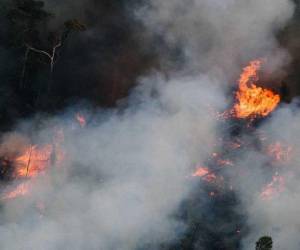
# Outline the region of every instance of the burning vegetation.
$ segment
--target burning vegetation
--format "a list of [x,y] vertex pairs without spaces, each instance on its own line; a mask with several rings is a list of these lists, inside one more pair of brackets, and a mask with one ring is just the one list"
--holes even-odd
[[[286,73],[270,71],[284,68],[287,60],[279,45],[287,43],[277,26],[283,27],[292,11],[291,0],[274,1],[286,11],[269,9],[258,18],[252,17],[261,1],[241,1],[238,5],[232,1],[193,1],[183,4],[179,1],[94,1],[66,1],[6,0],[1,5],[0,49],[3,60],[0,92],[2,93],[0,159],[0,211],[2,239],[16,237],[15,228],[21,228],[16,241],[27,244],[23,249],[37,249],[31,242],[31,233],[51,249],[61,248],[88,249],[130,249],[185,250],[200,249],[219,250],[242,249],[254,223],[249,223],[249,202],[267,207],[280,202],[293,187],[292,183],[299,175],[295,166],[298,150],[285,135],[276,137],[269,126],[276,115],[281,112],[290,96],[288,85],[282,83]],[[238,63],[254,55],[265,59],[253,59],[241,67],[233,88],[220,84],[231,79]],[[189,72],[197,72],[200,76],[191,76],[193,84],[169,84]],[[265,236],[256,242],[256,250],[272,249],[271,237]],[[142,78],[152,72],[161,72],[163,84],[148,82]],[[17,132],[25,139],[20,143],[7,143],[7,135]],[[213,94],[198,82],[203,80],[203,84],[218,85]],[[300,64],[296,60],[291,69],[296,73]],[[299,49],[294,39],[291,52]],[[269,230],[280,233],[282,229],[278,226]],[[276,36],[264,32],[276,29]],[[128,95],[130,89],[133,93],[128,100],[122,99]],[[255,31],[247,32],[248,27],[258,27]],[[78,103],[74,111],[68,104]],[[56,124],[54,128],[47,124],[48,120]],[[261,41],[270,35],[271,42]],[[196,94],[196,100],[185,101]],[[48,239],[43,233],[53,232]],[[11,216],[17,209],[20,216]],[[153,25],[155,32],[146,30]],[[143,12],[136,11],[139,4]],[[245,15],[242,25],[238,22]],[[156,15],[147,15],[148,11]],[[206,110],[207,106],[215,110]]]
[[[235,94],[235,102],[232,109],[223,113],[222,118],[230,121],[231,118],[246,119],[254,120],[257,118],[267,117],[270,113],[276,109],[280,101],[280,96],[272,91],[261,87],[256,86],[259,79],[258,75],[262,65],[262,60],[253,60],[243,70],[238,82],[238,89]],[[236,167],[235,159],[226,159],[222,155],[233,155],[235,151],[247,148],[247,143],[245,143],[238,137],[233,137],[224,145],[227,149],[222,153],[212,153],[209,163],[210,167],[200,167],[191,175],[194,177],[199,177],[207,182],[212,183],[219,178],[224,179],[222,175],[222,167]],[[283,146],[279,141],[275,143],[270,143],[267,147],[266,154],[271,157],[274,168],[276,171],[276,165],[286,163],[290,160],[292,149],[292,147],[287,145]],[[285,178],[277,173],[272,177],[272,181],[264,186],[259,196],[264,200],[269,200],[283,192],[285,184]],[[261,135],[257,137],[261,143],[268,141],[267,137]],[[247,124],[247,127],[255,125]],[[220,172],[221,176],[216,173]],[[228,186],[232,189],[232,185]],[[208,195],[212,195],[210,191]]]
[[[29,144],[18,155],[10,156],[2,155],[2,165],[11,169],[10,174],[11,178],[15,180],[15,184],[11,185],[4,189],[1,196],[2,202],[8,202],[23,197],[30,196],[33,190],[35,180],[50,173],[52,168],[58,168],[66,162],[68,152],[65,152],[62,146],[64,139],[64,135],[63,130],[57,129],[54,135],[51,143],[41,144]],[[234,197],[235,187],[231,180],[226,174],[227,169],[236,169],[237,174],[244,174],[239,169],[234,155],[243,150],[247,149],[248,145],[240,135],[238,134],[229,138],[220,138],[219,145],[216,145],[216,149],[207,160],[205,166],[197,167],[195,171],[191,174],[193,180],[199,179],[208,197],[217,203],[229,194],[233,196],[228,200],[233,199],[233,205],[237,202]],[[260,119],[267,116],[276,109],[280,101],[279,95],[270,90],[257,86],[258,79],[258,74],[262,64],[261,60],[253,60],[243,70],[238,82],[238,88],[234,96],[235,98],[233,108],[224,113],[231,114],[223,117],[229,124],[233,119],[246,120],[251,120]],[[268,202],[273,199],[277,199],[285,190],[286,182],[285,178],[279,174],[278,165],[289,162],[291,156],[292,148],[279,142],[270,143],[266,147],[265,153],[270,159],[270,163],[273,170],[270,171],[272,180],[269,182],[263,183],[257,191],[257,196],[264,202]],[[87,126],[86,118],[81,112],[76,112],[74,119],[81,129]],[[237,229],[234,229],[234,238],[241,238],[245,229],[242,224],[237,224]],[[261,143],[268,144],[268,139],[264,134],[257,137]],[[46,206],[43,202],[39,201],[35,204],[45,212]],[[247,128],[254,125],[247,123]]]
[[237,102],[234,106],[233,111],[237,118],[249,118],[262,117],[266,116],[272,112],[276,108],[280,101],[280,96],[274,93],[270,90],[259,87],[256,84],[259,79],[258,75],[258,71],[261,67],[262,61],[260,60],[255,60],[250,62],[249,66],[244,68],[239,80],[239,88],[236,94],[236,98]]
[[53,143],[49,144],[40,145],[36,144],[31,144],[25,147],[23,151],[20,154],[10,158],[7,162],[2,162],[2,165],[8,164],[8,168],[12,168],[11,174],[12,178],[16,180],[18,184],[7,188],[2,195],[2,200],[8,200],[17,198],[23,196],[30,195],[30,191],[33,184],[32,182],[37,178],[43,175],[46,175],[49,171],[51,167],[60,167],[63,163],[65,154],[61,144],[63,143],[63,136],[62,131],[58,130],[54,136]]

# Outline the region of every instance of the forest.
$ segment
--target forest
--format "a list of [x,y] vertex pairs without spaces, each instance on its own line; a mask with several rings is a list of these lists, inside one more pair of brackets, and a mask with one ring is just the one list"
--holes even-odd
[[[6,143],[7,138],[18,133],[23,120],[28,122],[32,128],[28,141],[35,141],[30,136],[35,133],[36,123],[45,124],[54,117],[62,121],[67,140],[72,137],[65,151],[70,153],[75,170],[70,170],[65,181],[57,180],[54,173],[49,174],[57,186],[62,185],[62,195],[57,199],[55,189],[48,188],[42,210],[37,208],[35,199],[31,204],[16,201],[11,207],[28,209],[28,220],[6,214],[5,205],[0,204],[0,235],[2,230],[9,243],[0,248],[9,250],[22,249],[11,243],[10,224],[5,224],[11,219],[27,229],[44,230],[37,218],[50,217],[49,224],[55,221],[53,228],[59,228],[60,213],[68,218],[65,207],[75,206],[72,219],[62,224],[68,228],[74,227],[101,228],[103,245],[99,243],[96,233],[77,241],[82,232],[50,239],[49,246],[43,248],[48,241],[38,234],[31,238],[35,244],[28,243],[24,249],[51,250],[67,249],[140,250],[225,250],[246,249],[267,250],[276,249],[276,242],[287,242],[288,237],[279,237],[282,229],[275,224],[257,235],[253,221],[270,219],[259,214],[255,217],[248,208],[259,203],[253,198],[253,204],[245,198],[248,190],[236,191],[231,186],[245,184],[254,189],[279,176],[283,171],[278,165],[280,160],[289,158],[285,152],[278,156],[276,163],[262,153],[267,140],[258,133],[271,122],[274,116],[267,117],[273,109],[261,115],[238,117],[230,107],[238,96],[239,86],[216,84],[217,88],[210,89],[215,81],[240,82],[252,61],[265,53],[270,63],[262,74],[258,89],[263,93],[264,89],[269,89],[266,99],[272,94],[279,99],[273,107],[299,109],[300,81],[300,4],[297,0],[276,0],[277,7],[263,5],[254,0],[232,7],[228,1],[228,10],[217,1],[197,0],[177,1],[145,0],[73,0],[68,1],[46,0],[0,0],[0,120],[1,142],[0,149],[1,189],[14,182],[14,170],[7,170],[22,154],[18,152],[11,159],[3,153],[11,142]],[[175,165],[197,165],[200,158],[209,167],[200,169],[206,173],[198,173],[199,180],[186,184],[186,180],[177,179],[181,168],[167,175],[170,168],[156,170],[155,166],[166,166],[171,157]],[[119,220],[111,218],[113,224],[102,230],[102,224],[85,215],[81,207],[91,203],[104,213],[102,220],[111,213],[117,207],[126,215]],[[89,121],[80,116],[79,121],[82,131],[73,125],[68,129],[64,111],[88,109]],[[278,123],[284,131],[281,136],[289,142],[299,135],[285,136],[288,131],[298,131],[290,116],[284,116]],[[252,164],[263,161],[261,169],[250,174],[246,170],[236,171],[235,166],[248,161]],[[206,117],[206,113],[214,113],[214,107],[199,102],[201,98],[208,103],[212,101],[224,121],[212,122]],[[97,195],[92,192],[106,187],[114,202],[104,196],[105,205],[99,205]],[[57,145],[51,141],[52,151],[47,159],[54,166],[58,161]],[[211,149],[207,137],[213,134],[219,136],[219,141],[212,143],[217,149],[217,153],[206,153]],[[31,158],[37,146],[30,142],[30,150],[25,179],[29,178]],[[115,164],[117,169],[99,171],[90,166],[98,164],[105,166]],[[71,201],[67,205],[55,204],[56,200],[64,200],[70,193]],[[281,21],[281,12],[273,9],[282,8],[286,2],[288,6],[282,13],[290,17]],[[250,71],[247,81],[253,84],[258,76]],[[278,127],[270,125],[272,145]],[[197,134],[196,121],[208,130]],[[240,145],[233,154],[228,144],[232,145],[238,141]],[[20,242],[27,235],[22,227],[18,233]],[[240,24],[234,19],[229,19],[232,13],[238,19],[247,16]],[[122,187],[131,195],[119,198]],[[234,165],[234,171],[223,170],[223,165]],[[176,200],[170,199],[176,192],[185,193]],[[203,89],[199,91],[194,82],[203,81]],[[145,163],[151,169],[141,170],[137,165]],[[40,216],[33,217],[30,209],[39,210]],[[292,128],[287,128],[279,122],[285,119]],[[261,180],[255,176],[257,172],[268,177]],[[193,12],[193,8],[199,8],[204,17]],[[91,153],[101,148],[104,156],[94,156],[102,153]],[[290,184],[287,189],[297,191],[296,185]],[[52,130],[50,125],[37,134]],[[97,214],[99,210],[91,208],[88,212]],[[224,11],[224,23],[218,12]],[[247,32],[238,25],[247,25]],[[269,28],[260,30],[261,23]],[[79,213],[80,223],[75,223]],[[225,95],[218,95],[221,88]],[[189,191],[181,191],[190,185]],[[271,87],[266,82],[275,82]],[[258,25],[253,28],[248,23]],[[158,208],[151,203],[159,203]],[[249,214],[255,218],[250,221]],[[292,177],[298,178],[299,172]],[[166,189],[167,196],[162,198]],[[244,245],[250,241],[250,247]],[[22,148],[17,142],[18,150]],[[151,82],[148,88],[147,79]]]

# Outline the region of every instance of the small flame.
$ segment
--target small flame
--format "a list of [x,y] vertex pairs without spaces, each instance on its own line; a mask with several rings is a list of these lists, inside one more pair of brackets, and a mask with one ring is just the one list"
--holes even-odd
[[86,120],[84,116],[82,114],[78,113],[76,115],[76,119],[79,124],[81,127],[85,127],[86,125]]
[[194,177],[200,177],[204,179],[206,181],[211,182],[213,181],[217,178],[215,174],[211,172],[208,168],[204,167],[200,167],[191,175]]
[[39,147],[36,145],[30,145],[25,151],[22,155],[15,159],[14,164],[16,168],[14,175],[16,178],[29,177],[35,177],[41,173],[45,171],[50,161],[52,152],[53,152],[53,147],[49,144],[41,147]]
[[239,89],[236,94],[237,103],[235,104],[232,112],[236,115],[237,118],[244,118],[262,116],[262,117],[266,116],[275,109],[280,101],[280,96],[274,93],[270,90],[259,87],[254,84],[259,80],[257,72],[261,66],[261,61],[259,60],[250,61],[250,65],[244,68],[243,72],[240,77],[239,82]]
[[14,178],[23,180],[23,182],[15,187],[11,190],[5,191],[1,199],[13,199],[22,196],[26,195],[31,192],[29,192],[32,184],[31,181],[35,178],[45,173],[54,162],[56,166],[60,166],[62,162],[65,157],[65,154],[61,147],[61,143],[64,141],[63,132],[64,131],[58,130],[54,137],[54,141],[52,144],[38,145],[29,145],[22,154],[11,161],[13,166],[15,169],[13,174]]

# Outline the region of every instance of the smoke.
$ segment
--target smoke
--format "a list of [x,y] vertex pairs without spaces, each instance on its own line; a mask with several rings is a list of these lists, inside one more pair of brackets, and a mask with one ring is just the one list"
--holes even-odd
[[[71,120],[67,119],[68,113],[54,120],[46,119],[42,128],[35,131],[32,137],[35,142],[52,141],[48,137],[54,125],[63,129],[65,137],[64,149],[66,153],[66,167],[54,168],[50,176],[41,177],[35,181],[31,195],[5,204],[1,216],[2,220],[0,242],[1,249],[87,249],[136,249],[148,245],[155,249],[163,242],[170,242],[183,232],[186,226],[183,222],[175,217],[176,211],[180,204],[188,195],[193,185],[189,178],[195,164],[205,160],[215,141],[216,122],[212,114],[206,112],[208,105],[216,109],[225,105],[221,93],[208,78],[200,77],[167,82],[158,77],[146,80],[135,90],[130,98],[130,106],[120,113],[115,110],[103,113],[99,112],[98,122],[82,129],[76,128]],[[26,121],[16,131],[33,133],[29,127],[34,122]],[[46,211],[41,211],[35,207],[41,201]],[[18,140],[16,136],[10,136],[9,145]],[[150,97],[154,93],[159,94],[156,98]]]
[[[262,190],[262,184],[266,181],[268,174],[266,173],[271,171],[267,155],[261,150],[256,151],[250,149],[240,158],[239,167],[252,173],[236,180],[237,189],[244,204],[248,215],[247,222],[249,226],[250,232],[245,238],[243,242],[244,249],[253,249],[254,242],[262,235],[270,235],[273,237],[275,249],[298,249],[300,243],[296,233],[299,231],[299,221],[297,215],[299,199],[299,160],[298,160],[300,141],[296,135],[299,131],[298,125],[299,121],[299,106],[296,101],[291,104],[283,106],[272,115],[271,119],[267,121],[260,127],[258,132],[264,135],[268,140],[263,147],[267,146],[270,141],[277,142],[287,145],[291,148],[290,157],[288,161],[278,163],[276,172],[284,179],[284,190],[277,193],[271,200],[262,200],[258,192]],[[270,183],[270,175],[268,181]]]
[[[146,39],[145,44],[154,43],[159,53],[159,60],[167,79],[160,73],[145,73],[144,67],[128,67],[125,71],[139,71],[146,75],[139,80],[138,86],[132,90],[130,96],[117,107],[109,110],[85,111],[91,114],[91,121],[84,129],[74,125],[72,107],[56,117],[37,117],[39,125],[32,119],[21,122],[14,132],[3,136],[3,151],[27,140],[15,133],[26,135],[38,143],[51,141],[53,127],[63,130],[65,138],[63,147],[66,152],[66,161],[61,168],[53,166],[49,175],[40,177],[34,181],[32,191],[29,196],[4,203],[1,212],[0,249],[41,249],[46,250],[69,249],[158,249],[164,244],[176,242],[189,226],[177,216],[181,205],[196,186],[189,178],[195,166],[204,163],[211,153],[219,135],[219,127],[213,111],[226,109],[231,101],[226,95],[245,62],[256,57],[266,58],[266,71],[273,74],[289,62],[289,54],[279,46],[275,35],[293,15],[293,4],[287,0],[258,1],[208,0],[171,1],[151,0],[141,7],[125,15],[142,22],[146,29],[140,37],[135,33],[134,38]],[[240,156],[238,161],[243,169],[255,164],[250,178],[238,177],[235,184],[241,189],[237,194],[248,214],[247,222],[251,230],[244,242],[244,249],[251,248],[258,235],[268,233],[276,236],[275,242],[278,247],[297,250],[291,228],[297,228],[297,221],[290,218],[296,215],[296,209],[292,206],[279,217],[283,205],[274,203],[270,208],[254,198],[252,192],[262,181],[265,156],[253,149]],[[132,59],[130,51],[135,49],[131,39],[124,38],[126,45],[107,55],[104,49],[98,49],[98,45],[104,46],[102,25],[94,25],[90,34],[84,35],[87,40],[81,39],[70,54],[84,58],[89,63],[68,69],[76,76],[68,77],[76,82],[78,74],[89,82],[89,71],[94,79],[103,74],[103,79],[122,79],[118,73]],[[285,139],[297,133],[296,123],[298,119],[284,109],[263,125],[269,129],[271,123],[270,137],[277,136],[282,128],[290,133]],[[55,5],[55,1],[47,1],[47,8],[60,10],[59,15],[73,16],[69,6],[74,6],[74,13],[90,22],[82,8],[87,1],[69,1],[61,8]],[[102,52],[112,66],[101,63],[103,70],[94,58],[103,57]],[[61,81],[74,83],[59,76],[67,70],[60,66],[57,77]],[[111,58],[117,56],[117,72],[109,70],[115,67]],[[121,26],[123,19],[114,18],[112,23]],[[134,80],[131,76],[124,82],[132,87]],[[297,188],[285,200],[291,204],[295,204],[291,199]],[[138,54],[145,52],[146,48],[139,43]],[[87,41],[93,41],[91,50]],[[162,49],[157,47],[162,39]],[[83,52],[85,48],[89,48],[87,55]],[[143,55],[133,65],[142,61]],[[205,247],[199,244],[198,249]],[[95,92],[93,87],[89,92]],[[109,78],[107,74],[115,76]]]
[[262,2],[258,0],[244,1],[236,1],[232,0],[220,1],[193,0],[185,1],[169,1],[151,0],[150,7],[136,14],[144,17],[145,23],[154,33],[163,34],[164,39],[168,42],[169,46],[182,48],[183,56],[186,62],[185,67],[190,67],[195,70],[202,70],[206,71],[212,68],[220,67],[225,70],[228,76],[237,72],[236,70],[240,70],[240,64],[257,57],[271,57],[271,61],[275,59],[277,54],[285,53],[279,49],[275,36],[276,32],[282,28],[286,22],[293,15],[293,5],[290,1],[282,0]]
[[[224,86],[224,93],[228,87],[228,83],[232,82],[232,77],[237,78],[237,74],[246,61],[256,58],[265,58],[265,74],[278,79],[282,76],[284,68],[290,61],[290,56],[285,49],[281,48],[277,40],[277,35],[293,15],[294,6],[292,2],[283,0],[273,1],[207,1],[203,0],[179,1],[168,1],[152,0],[149,7],[137,12],[137,16],[144,18],[145,25],[155,34],[162,34],[169,47],[174,49],[181,48],[183,64],[182,68],[184,73],[197,71],[211,74],[218,78]],[[253,249],[256,239],[262,235],[269,234],[274,236],[276,249],[299,249],[299,242],[295,233],[299,230],[296,216],[297,198],[296,194],[298,189],[297,177],[284,176],[291,187],[282,199],[270,202],[262,201],[258,191],[266,181],[268,174],[265,174],[268,157],[255,144],[255,139],[246,138],[250,146],[246,147],[246,152],[239,152],[240,155],[235,155],[237,168],[230,169],[228,173],[237,189],[238,198],[241,202],[241,209],[245,210],[247,215],[247,222],[250,232],[244,234],[243,249]],[[292,115],[289,108],[285,108],[274,115],[272,119],[264,124],[261,130],[268,131],[267,138],[273,141],[282,141],[291,144],[293,148],[300,148],[295,137],[297,133],[297,116]],[[276,82],[267,87],[276,87]],[[240,175],[236,174],[238,171],[244,172]]]
[[94,2],[89,0],[73,1],[64,1],[62,4],[60,1],[54,0],[47,0],[45,1],[44,1],[46,9],[52,13],[55,13],[55,19],[57,19],[56,22],[60,21],[62,22],[68,19],[76,18],[80,19],[85,18],[85,13],[88,9],[92,7],[92,2]]

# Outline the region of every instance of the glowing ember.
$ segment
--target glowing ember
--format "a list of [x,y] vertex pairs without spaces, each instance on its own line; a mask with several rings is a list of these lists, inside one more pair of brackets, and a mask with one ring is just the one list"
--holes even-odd
[[273,198],[277,195],[284,191],[285,187],[285,181],[283,177],[278,175],[274,175],[276,176],[273,176],[272,180],[269,184],[264,187],[260,195],[261,199],[265,200],[269,200]]
[[79,124],[81,127],[85,127],[86,125],[86,120],[84,116],[82,114],[78,113],[76,115],[76,119]]
[[267,151],[270,156],[273,157],[276,162],[284,163],[289,161],[291,157],[292,147],[287,145],[284,145],[279,142],[276,142],[276,143],[269,145]]
[[275,109],[280,101],[280,96],[276,94],[269,90],[256,86],[255,83],[259,79],[257,73],[261,66],[261,60],[250,61],[250,65],[244,68],[243,72],[240,77],[239,82],[239,89],[236,94],[237,103],[235,104],[232,112],[236,115],[237,118],[244,118],[262,116],[266,116]]
[[3,200],[13,199],[22,196],[24,196],[29,193],[30,187],[30,186],[29,182],[24,182],[20,184],[11,191],[6,192],[2,197]]
[[215,174],[211,172],[208,168],[204,167],[200,167],[191,175],[194,177],[200,177],[204,179],[206,181],[210,182],[216,179],[217,178]]
[[29,147],[24,153],[24,154],[15,159],[14,164],[16,168],[14,175],[16,177],[35,177],[39,174],[45,171],[49,163],[53,149],[54,148],[50,145],[46,145],[42,147],[39,147],[35,145],[33,146],[29,146]]

